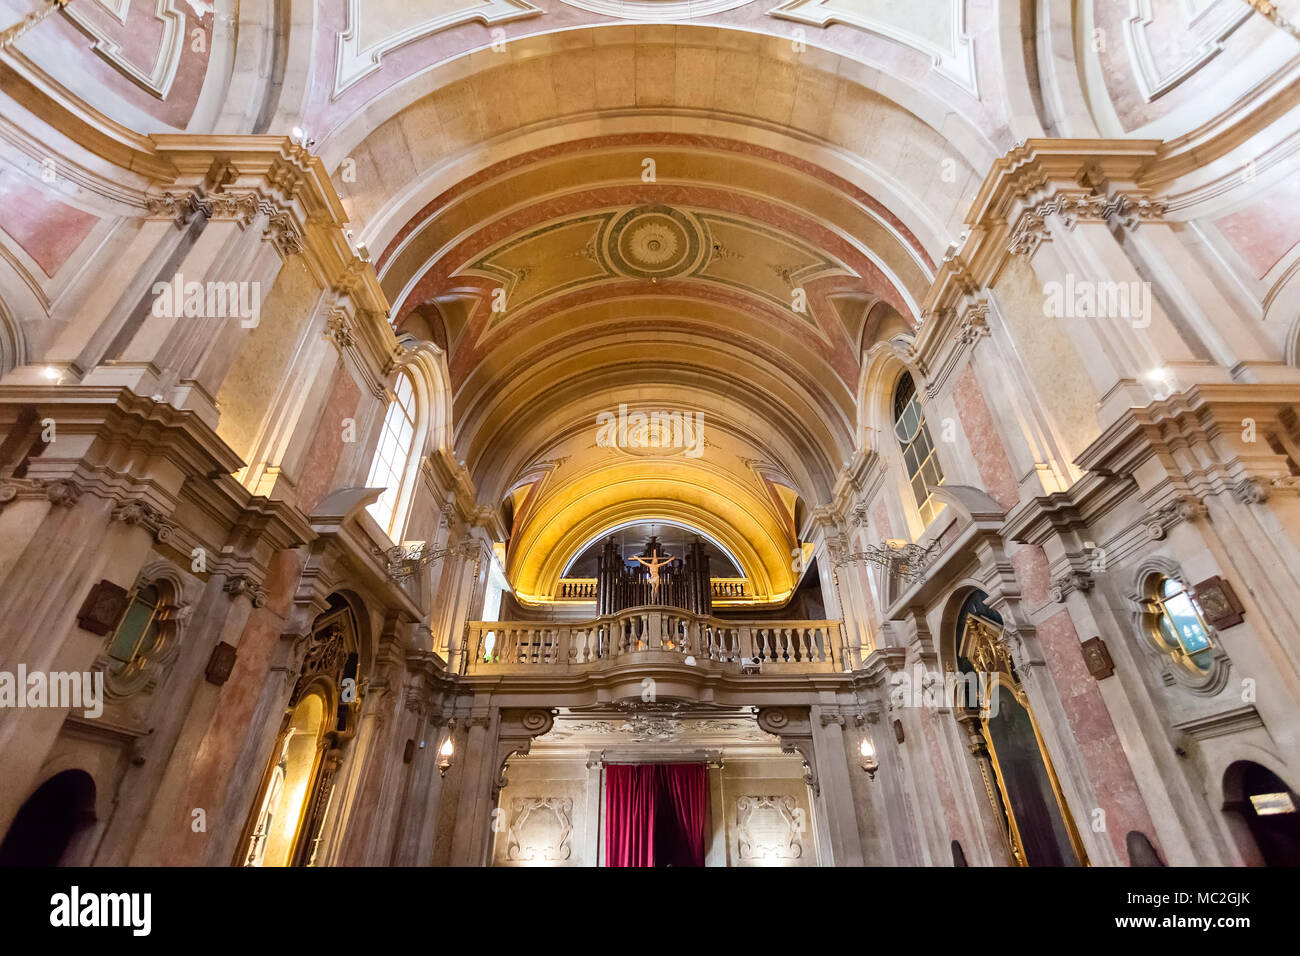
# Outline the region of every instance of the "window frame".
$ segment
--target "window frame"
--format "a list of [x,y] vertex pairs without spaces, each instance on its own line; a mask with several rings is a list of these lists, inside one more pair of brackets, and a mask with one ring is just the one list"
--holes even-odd
[[[936,446],[929,431],[924,406],[910,372],[904,371],[895,384],[890,407],[892,430],[899,447],[902,466],[923,528],[929,526],[942,511],[946,504],[935,499],[934,491],[943,485],[946,479]],[[900,408],[900,397],[905,389],[911,390]],[[907,425],[907,416],[914,411],[912,425]],[[930,475],[935,479],[931,484]]]
[[376,501],[367,506],[367,511],[387,537],[395,544],[399,544],[405,526],[414,485],[414,473],[420,460],[419,446],[424,438],[415,379],[409,369],[400,369],[397,375],[379,427],[379,435],[371,456],[365,487],[384,487],[384,491]]

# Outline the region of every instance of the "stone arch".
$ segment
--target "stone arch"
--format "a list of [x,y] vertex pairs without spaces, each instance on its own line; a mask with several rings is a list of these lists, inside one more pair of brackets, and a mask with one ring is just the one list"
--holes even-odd
[[[446,141],[407,140],[402,129],[442,123],[438,99],[461,90],[474,113],[476,101],[501,99],[495,84],[532,82],[520,71],[549,69],[547,58],[564,54],[552,48],[552,39],[582,30],[598,31],[605,49],[636,36],[636,25],[621,23],[554,31],[509,41],[507,57],[460,56],[399,81],[385,90],[383,108],[360,106],[323,136],[319,147],[326,167],[334,171],[346,159],[367,164],[370,140],[410,155],[412,163],[380,169],[357,179],[366,182],[344,196],[359,234],[373,249],[385,248],[421,208],[460,182],[497,163],[511,161],[541,148],[591,137],[671,133],[730,140],[797,158],[800,163],[824,169],[884,203],[936,256],[949,242],[950,203],[961,199],[955,192],[935,202],[929,195],[934,177],[901,188],[896,181],[897,154],[871,136],[861,111],[845,110],[842,116],[857,132],[838,131],[832,141],[819,116],[803,115],[781,122],[727,110],[721,117],[709,102],[676,101],[677,95],[638,99],[626,110],[602,109],[566,114],[553,110],[510,127],[479,129],[480,117],[470,117],[472,132],[443,133]],[[978,176],[1007,145],[933,94],[900,78],[815,47],[800,55],[799,68],[836,88],[843,82],[859,101],[877,103],[911,130],[937,162],[946,157],[958,164],[957,180]],[[716,49],[715,36],[738,31],[696,24],[676,26],[677,45]],[[773,50],[763,47],[755,54],[776,69],[782,62]],[[448,129],[464,124],[448,113]],[[508,65],[511,73],[494,74]]]
[[410,373],[415,386],[418,416],[417,456],[422,459],[430,454],[450,453],[453,433],[452,412],[452,389],[446,361],[446,352],[431,341],[422,341],[407,350],[398,361],[397,369]]
[[1247,792],[1246,776],[1254,771],[1262,771],[1281,783],[1294,797],[1297,792],[1292,771],[1270,753],[1254,746],[1242,749],[1225,760],[1220,773],[1216,773],[1211,779],[1222,787],[1221,809],[1233,838],[1246,861],[1253,865],[1294,865],[1300,858],[1300,825],[1295,812],[1281,815],[1282,833],[1267,834],[1257,831],[1261,819],[1256,817]]
[[944,671],[957,669],[957,652],[960,636],[958,632],[960,611],[972,594],[981,593],[987,595],[981,582],[971,578],[964,578],[957,582],[944,601],[940,615],[936,649],[940,668]]
[[4,297],[0,296],[0,377],[27,363],[26,342],[21,327],[13,313],[6,304]]

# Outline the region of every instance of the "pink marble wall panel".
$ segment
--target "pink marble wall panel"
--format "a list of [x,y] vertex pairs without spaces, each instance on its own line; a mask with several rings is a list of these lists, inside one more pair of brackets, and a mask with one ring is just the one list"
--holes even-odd
[[925,739],[925,745],[930,757],[929,762],[946,824],[948,841],[956,840],[962,843],[964,848],[968,845],[955,800],[953,784],[949,777],[947,766],[942,756],[937,732],[934,726],[936,719],[952,719],[946,715],[941,715],[934,710],[926,709],[920,721]]
[[877,500],[873,513],[873,520],[875,524],[876,534],[884,538],[892,538],[893,534],[885,501],[881,498]]
[[1046,604],[1050,597],[1051,580],[1050,569],[1046,556],[1040,547],[1032,544],[1018,548],[1010,557],[1022,594],[1022,598],[1030,610],[1034,611]]
[[0,228],[17,242],[48,276],[52,276],[84,240],[98,220],[94,215],[80,211],[53,198],[52,194],[33,185],[23,176],[11,169],[0,169]]
[[1214,221],[1221,233],[1242,257],[1258,279],[1264,277],[1280,259],[1300,241],[1300,179],[1294,176],[1269,190],[1268,198]]
[[164,846],[163,865],[198,865],[201,861],[207,842],[190,831],[191,808],[205,808],[211,820],[230,796],[255,787],[259,781],[235,780],[231,775],[250,735],[261,730],[251,725],[301,572],[302,560],[292,551],[280,551],[272,558],[266,579],[267,605],[251,611],[237,645],[237,654],[230,678],[221,686],[220,696],[203,738],[190,764],[190,775]]
[[967,365],[954,383],[953,395],[955,404],[985,491],[1006,510],[1010,510],[1019,500],[1019,493],[1006,451],[971,365]]
[[311,514],[314,509],[333,489],[333,480],[343,449],[343,420],[355,416],[361,391],[341,361],[335,368],[334,379],[310,446],[302,465],[302,470],[297,485],[297,505],[306,514]]
[[[1079,638],[1069,611],[1063,610],[1037,625],[1037,633],[1046,662],[1082,757],[1085,769],[1100,807],[1106,814],[1106,831],[1119,857],[1126,860],[1126,834],[1132,830],[1140,831],[1158,846],[1154,826],[1095,679],[1088,672],[1079,647]],[[1071,807],[1077,825],[1088,826],[1092,819],[1093,807]]]

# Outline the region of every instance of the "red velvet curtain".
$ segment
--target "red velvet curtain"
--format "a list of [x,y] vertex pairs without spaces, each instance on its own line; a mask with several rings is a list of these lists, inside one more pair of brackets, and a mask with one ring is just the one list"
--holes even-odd
[[656,766],[659,789],[659,819],[655,834],[655,865],[682,867],[704,867],[708,820],[708,783],[707,766],[702,763],[684,764],[660,764]]
[[606,768],[606,865],[613,867],[639,867],[654,866],[654,844],[658,797],[655,765],[610,764]]
[[613,764],[606,767],[606,866],[670,866],[703,867],[708,819],[708,777],[705,763],[687,764]]

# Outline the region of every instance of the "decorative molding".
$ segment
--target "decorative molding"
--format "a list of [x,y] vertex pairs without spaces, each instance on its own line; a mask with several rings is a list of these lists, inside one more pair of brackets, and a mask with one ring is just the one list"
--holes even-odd
[[[64,3],[64,12],[77,27],[95,42],[92,48],[106,61],[135,84],[159,99],[166,99],[171,90],[186,43],[186,14],[179,7],[180,0],[155,0],[155,17],[163,23],[163,31],[157,52],[157,62],[147,71],[125,57],[120,43],[105,35],[94,19],[86,14],[84,3]],[[125,25],[126,4],[115,11],[100,0],[102,5]]]
[[966,32],[965,0],[944,0],[949,6],[952,23],[949,49],[944,49],[929,39],[863,10],[838,5],[837,0],[787,0],[768,12],[770,16],[799,22],[823,28],[838,23],[873,33],[922,53],[931,59],[934,70],[976,98],[980,97],[973,40]]
[[[511,802],[512,814],[507,833],[506,860],[511,861],[534,861],[563,862],[572,859],[572,849],[570,838],[573,829],[572,818],[573,800],[569,797],[534,797],[530,798],[516,798]],[[531,844],[527,833],[529,820],[553,818],[557,834],[543,846]],[[544,829],[543,835],[551,836]]]
[[1159,28],[1167,36],[1180,29],[1196,39],[1196,45],[1172,67],[1159,65],[1148,38],[1148,29],[1155,21],[1152,0],[1130,0],[1130,15],[1124,22],[1124,33],[1137,86],[1147,102],[1151,102],[1168,92],[1192,75],[1221,51],[1228,36],[1244,23],[1250,14],[1250,7],[1235,0],[1202,0],[1197,10],[1197,0],[1188,0],[1166,7],[1184,14],[1187,22],[1175,25],[1166,23]]
[[1164,217],[1170,206],[1166,200],[1118,192],[1108,195],[1067,193],[1061,192],[1041,201],[1021,214],[1009,236],[1007,250],[1010,254],[1032,257],[1042,242],[1050,239],[1047,218],[1056,215],[1067,229],[1073,229],[1079,222],[1108,222],[1115,221],[1129,229],[1135,229],[1141,222],[1158,220]]
[[645,22],[658,22],[687,20],[724,12],[743,6],[752,0],[561,0],[569,6],[617,19]]
[[12,26],[0,31],[0,51],[10,48],[20,39],[55,12],[65,7],[69,0],[45,0],[45,6],[38,10],[27,15],[17,23]]
[[809,707],[772,707],[760,709],[756,717],[761,730],[778,737],[783,753],[800,755],[803,763],[804,781],[812,790],[815,795],[820,795],[820,783],[817,775],[815,749],[812,738],[812,726]]
[[487,26],[540,15],[545,11],[523,0],[488,0],[478,3],[467,3],[463,6],[397,30],[372,46],[362,49],[359,38],[363,5],[362,0],[347,0],[347,28],[337,35],[334,84],[332,98],[336,99],[357,82],[380,70],[383,56],[405,45],[449,28],[476,21]]
[[1199,716],[1179,722],[1172,723],[1172,728],[1185,734],[1198,741],[1245,732],[1257,728],[1263,728],[1264,724],[1256,708],[1252,705],[1247,704],[1236,708],[1222,711],[1206,716]]

